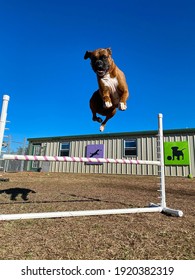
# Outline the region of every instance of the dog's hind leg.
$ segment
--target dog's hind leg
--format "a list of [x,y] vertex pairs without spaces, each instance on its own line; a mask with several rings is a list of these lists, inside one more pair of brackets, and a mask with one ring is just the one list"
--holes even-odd
[[99,102],[101,105],[102,101],[99,95],[99,91],[95,91],[90,100],[90,107],[92,114],[92,120],[101,123],[103,122],[102,118],[101,118],[97,116],[98,110],[99,106],[98,108]]
[[103,132],[105,128],[105,126],[107,122],[107,121],[110,119],[106,117],[105,119],[101,124],[100,128],[100,132]]
[[100,130],[102,133],[104,131],[105,127],[106,124],[108,120],[112,118],[115,114],[116,112],[116,108],[115,108],[111,111],[110,112],[106,117],[105,120],[101,123]]
[[93,120],[94,121],[98,121],[96,122],[102,123],[104,121],[99,117],[97,117],[96,113],[93,113],[92,121]]

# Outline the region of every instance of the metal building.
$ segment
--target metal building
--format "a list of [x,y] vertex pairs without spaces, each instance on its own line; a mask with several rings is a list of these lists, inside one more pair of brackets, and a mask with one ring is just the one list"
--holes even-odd
[[[145,131],[143,132],[117,133],[88,135],[66,136],[38,138],[29,138],[29,155],[65,156],[88,157],[121,158],[158,161],[157,154],[157,131]],[[171,147],[165,148],[165,176],[187,176],[191,173],[195,177],[195,129],[181,129],[179,130],[164,130],[164,145],[167,144]],[[42,162],[34,161],[28,163],[28,170],[39,170],[51,172],[93,173],[120,174],[147,175],[158,175],[158,171],[156,166],[152,166],[119,164],[113,164],[109,163],[97,164],[78,162]]]

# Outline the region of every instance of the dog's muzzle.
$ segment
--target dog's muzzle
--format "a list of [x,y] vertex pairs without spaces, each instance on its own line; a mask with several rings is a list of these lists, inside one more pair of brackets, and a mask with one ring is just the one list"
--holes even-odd
[[106,74],[109,69],[109,64],[106,63],[101,60],[97,60],[94,64],[93,66],[92,64],[93,69],[98,76],[102,77]]

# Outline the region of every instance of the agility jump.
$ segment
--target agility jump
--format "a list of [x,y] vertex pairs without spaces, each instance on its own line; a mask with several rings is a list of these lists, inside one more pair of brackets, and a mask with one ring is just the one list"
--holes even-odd
[[94,162],[101,163],[124,164],[154,165],[158,166],[159,170],[160,182],[160,203],[158,204],[150,203],[148,207],[140,208],[115,209],[97,210],[70,211],[62,212],[54,212],[36,213],[14,214],[6,214],[0,215],[0,220],[15,220],[26,219],[49,218],[69,217],[82,216],[106,215],[117,214],[143,213],[159,212],[178,217],[182,217],[184,213],[180,210],[177,210],[169,208],[166,205],[165,181],[164,164],[164,156],[163,139],[163,135],[162,114],[158,114],[158,136],[159,160],[157,161],[138,160],[118,159],[98,158],[76,157],[69,157],[47,156],[18,155],[4,155],[3,158],[5,160],[9,160],[44,161],[72,162]]

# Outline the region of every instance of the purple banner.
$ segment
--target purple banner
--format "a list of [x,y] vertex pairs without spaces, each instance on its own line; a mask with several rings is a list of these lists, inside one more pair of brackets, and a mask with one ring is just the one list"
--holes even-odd
[[[91,158],[104,158],[104,145],[102,144],[89,144],[91,145],[87,145],[86,148],[86,157]],[[94,163],[89,162],[89,163],[86,164],[103,164],[101,163]]]

